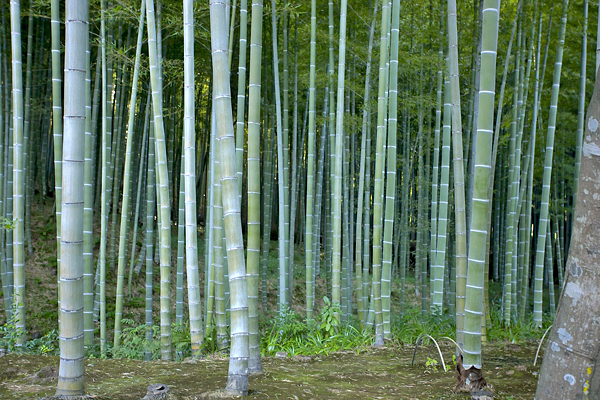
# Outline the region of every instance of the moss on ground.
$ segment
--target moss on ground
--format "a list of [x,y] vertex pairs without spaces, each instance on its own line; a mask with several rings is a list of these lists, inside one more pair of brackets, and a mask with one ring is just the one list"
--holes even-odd
[[[426,366],[428,357],[437,358],[436,354],[420,346],[415,361],[415,366],[411,366],[413,346],[398,346],[379,349],[370,349],[360,354],[353,352],[342,352],[320,357],[263,358],[264,373],[250,378],[250,399],[353,399],[362,398],[393,399],[467,399],[467,394],[456,394],[452,392],[455,382],[454,368],[445,373],[439,364]],[[149,384],[156,383],[167,384],[180,400],[229,398],[223,391],[227,378],[228,358],[208,357],[194,362],[168,362],[158,361],[146,362],[124,359],[86,359],[86,393],[99,399],[142,399]],[[535,349],[532,344],[514,345],[493,344],[484,347],[484,374],[496,393],[496,399],[531,399],[535,391],[538,367],[531,367]],[[0,360],[0,399],[37,399],[55,394],[56,378],[33,379],[45,366],[58,367],[58,357],[9,354]],[[448,346],[443,348],[447,363],[451,364],[452,347]]]

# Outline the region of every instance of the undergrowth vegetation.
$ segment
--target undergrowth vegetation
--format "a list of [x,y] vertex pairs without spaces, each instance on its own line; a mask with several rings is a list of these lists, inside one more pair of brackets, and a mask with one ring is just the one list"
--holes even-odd
[[[364,330],[360,328],[357,320],[347,321],[338,324],[335,315],[340,312],[339,305],[331,303],[328,297],[323,297],[324,305],[314,321],[308,321],[299,313],[288,307],[283,308],[278,312],[267,315],[261,322],[261,355],[266,356],[274,356],[283,353],[288,357],[297,356],[326,355],[338,351],[352,351],[358,353],[367,349],[374,343],[373,325],[367,325]],[[390,345],[414,344],[419,336],[426,334],[435,338],[448,337],[455,338],[455,322],[449,314],[439,315],[430,313],[423,316],[420,309],[416,307],[410,307],[392,321]],[[152,340],[148,342],[146,324],[139,325],[132,319],[122,319],[124,327],[121,337],[121,346],[113,352],[112,343],[107,343],[107,354],[108,358],[153,359],[160,359],[160,326],[153,326],[151,330]],[[10,352],[18,352],[43,355],[57,355],[59,350],[57,330],[52,330],[44,335],[28,340],[23,347],[16,347],[16,338],[20,335],[15,313],[7,322],[0,326],[0,348]],[[550,325],[548,321],[542,329],[536,329],[531,318],[523,321],[514,321],[510,327],[504,327],[499,304],[493,303],[491,309],[491,323],[487,327],[487,340],[517,343],[539,339],[544,330]],[[191,344],[188,324],[172,324],[172,342],[175,354],[174,359],[179,361],[191,356]],[[215,328],[205,336],[201,354],[227,355],[228,348],[218,349]],[[99,345],[88,350],[87,354],[91,359],[100,357]]]

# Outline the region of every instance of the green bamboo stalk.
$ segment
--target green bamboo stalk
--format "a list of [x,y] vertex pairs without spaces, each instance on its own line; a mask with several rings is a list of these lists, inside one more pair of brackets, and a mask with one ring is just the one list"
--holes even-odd
[[194,80],[194,32],[193,1],[187,0],[183,2],[184,24],[184,154],[185,229],[186,263],[189,314],[190,324],[190,337],[193,357],[199,357],[203,343],[204,335],[202,319],[202,308],[199,282],[197,236],[196,183],[195,115]]
[[54,144],[54,162],[55,184],[56,223],[57,231],[57,268],[60,268],[60,239],[62,192],[61,184],[62,180],[62,137],[63,133],[62,108],[62,73],[60,57],[61,56],[60,45],[60,17],[59,0],[52,0],[51,5],[51,15],[52,77],[52,121]]
[[101,237],[99,255],[99,278],[98,282],[99,290],[100,336],[101,356],[106,357],[106,254],[108,222],[108,176],[110,153],[110,135],[109,104],[110,100],[109,95],[109,85],[108,62],[106,52],[106,24],[105,11],[106,5],[104,0],[101,3],[101,31],[100,29],[102,60],[102,124],[101,128],[102,132],[102,150],[101,161],[102,165],[101,174],[101,194],[100,198],[101,208]]
[[[464,173],[465,163],[463,156],[463,146],[462,129],[458,72],[458,47],[451,46],[449,54],[450,64],[450,78],[452,105],[452,140],[453,162],[454,193],[455,235],[456,299],[456,323],[457,341],[461,347],[464,343],[465,314],[467,273],[467,226],[465,192],[465,177]],[[451,14],[449,10],[448,15],[448,27],[452,26],[457,26],[451,22]],[[449,38],[455,43],[456,36],[450,34]]]
[[[212,185],[213,189],[212,222],[213,236],[214,234],[212,249],[213,253],[212,262],[212,268],[214,271],[214,306],[215,324],[217,332],[217,341],[218,349],[222,351],[228,346],[226,309],[225,300],[225,280],[226,270],[223,252],[224,239],[223,228],[223,212],[222,197],[221,174],[221,165],[219,155],[219,143],[216,137],[216,116],[213,115],[212,129],[214,150],[212,154],[213,160],[213,170]],[[212,304],[210,310],[212,312]]]
[[[2,285],[3,298],[5,315],[7,321],[12,317],[12,309],[11,304],[12,300],[10,294],[9,278],[7,269],[5,249],[5,234],[4,230],[0,230],[0,274]],[[4,162],[6,151],[5,152],[4,140],[0,139],[0,215],[4,215],[5,206],[4,195]],[[6,89],[8,79],[0,80],[0,137],[7,139],[4,117],[4,98],[3,94]],[[3,51],[4,45],[4,40],[0,40],[0,77],[4,77],[6,72],[3,67],[7,52]]]
[[[436,116],[434,130],[433,159],[432,172],[432,192],[431,211],[430,234],[430,253],[432,282],[431,289],[434,294],[431,299],[431,303],[432,309],[438,305],[441,312],[442,308],[439,300],[435,296],[435,291],[436,287],[434,277],[436,270],[440,268],[437,263],[438,251],[437,241],[438,237],[438,204],[441,206],[441,202],[438,203],[438,193],[442,188],[438,189],[439,185],[440,155],[440,136],[442,125],[442,90],[444,81],[443,72],[444,53],[443,48],[443,32],[444,16],[443,4],[440,5],[440,15],[441,19],[440,24],[438,57],[439,69],[437,72],[436,95],[436,106],[435,110]],[[449,168],[449,158],[446,167]],[[448,126],[450,121],[448,118]]]
[[[434,313],[442,314],[443,307],[443,292],[440,287],[443,282],[443,264],[446,258],[446,251],[448,220],[448,205],[449,183],[450,161],[450,149],[452,106],[451,99],[451,86],[450,77],[448,74],[444,83],[444,110],[442,140],[442,153],[439,203],[439,214],[436,234],[437,238],[435,243],[437,246],[435,257],[432,266],[432,274],[435,274],[434,282],[434,296],[431,302]],[[448,58],[446,62],[449,71],[450,63]],[[449,0],[449,4],[453,2],[453,0]],[[449,15],[452,10],[448,10]],[[442,281],[438,281],[441,277]]]
[[27,46],[27,60],[24,105],[23,136],[23,149],[22,153],[23,159],[23,170],[24,180],[23,184],[24,208],[24,242],[26,243],[29,257],[33,254],[31,234],[31,169],[30,165],[33,158],[28,156],[29,150],[31,118],[31,90],[33,55],[32,57],[33,37],[33,17],[32,6],[30,3],[30,13],[28,21]]
[[282,37],[282,62],[283,66],[282,99],[281,112],[282,110],[282,130],[278,129],[278,133],[282,133],[283,165],[283,200],[284,228],[283,232],[284,234],[285,262],[286,268],[285,272],[286,276],[286,304],[291,304],[293,293],[292,287],[294,262],[293,264],[293,255],[290,256],[289,248],[290,230],[290,198],[289,143],[289,83],[288,30],[288,17],[287,0],[283,0],[283,6]]
[[327,149],[329,157],[327,180],[326,224],[325,230],[326,234],[326,243],[325,247],[326,251],[325,258],[326,263],[325,267],[327,279],[327,290],[328,296],[332,296],[332,285],[333,237],[333,210],[334,194],[333,188],[334,182],[335,150],[335,119],[336,115],[335,96],[336,95],[334,74],[335,68],[334,29],[334,9],[333,0],[328,0],[328,18],[329,58],[327,70],[329,103],[329,111],[327,127],[328,137]]
[[84,304],[83,293],[83,223],[84,193],[83,182],[84,178],[85,128],[85,91],[80,90],[85,84],[87,65],[86,49],[88,41],[88,1],[76,1],[68,0],[65,5],[65,103],[63,164],[64,168],[64,192],[62,208],[61,246],[60,283],[61,310],[60,325],[60,364],[56,395],[70,398],[84,394],[84,339],[83,308]]
[[555,314],[556,310],[554,286],[554,263],[552,253],[551,228],[550,224],[548,224],[546,242],[546,255],[547,253],[546,261],[546,265],[548,276],[549,300],[549,310],[551,315]]
[[[335,156],[333,190],[333,243],[332,276],[332,304],[336,304],[341,305],[341,274],[342,270],[341,261],[341,240],[342,206],[342,185],[343,173],[342,168],[344,123],[344,95],[346,39],[346,20],[347,0],[341,0],[340,21],[338,72],[337,101],[335,137],[335,148],[334,152]],[[336,312],[336,317],[339,323],[340,317]]]
[[[373,265],[372,286],[373,298],[372,302],[374,309],[376,337],[375,338],[375,346],[380,347],[384,345],[383,320],[381,298],[381,268],[383,204],[383,174],[385,159],[384,147],[386,134],[385,118],[387,114],[387,99],[385,94],[387,87],[387,67],[388,55],[387,51],[380,52],[379,75],[378,102],[377,132],[374,193],[373,202]],[[384,2],[382,8],[382,23],[380,42],[380,49],[387,49],[388,38],[387,35],[390,25],[390,3]]]
[[[240,204],[241,202],[243,175],[243,161],[244,129],[246,78],[247,31],[247,0],[240,0],[240,19],[239,44],[238,88],[236,114],[236,163],[238,170],[238,189],[240,196]],[[230,63],[231,63],[233,40],[233,36],[230,31],[230,42],[229,46],[230,50]],[[235,11],[232,20],[232,26],[235,19]],[[235,2],[234,7],[235,10]]]
[[[133,233],[131,255],[129,265],[128,288],[128,296],[132,296],[132,281],[134,269],[134,262],[137,239],[138,223],[140,213],[142,193],[142,186],[145,182],[147,178],[147,151],[150,107],[151,103],[151,94],[149,90],[148,92],[145,109],[145,113],[140,155],[140,162],[138,170],[138,178],[136,202],[136,207],[133,221],[134,231]],[[143,244],[140,250],[140,254],[145,251],[145,247]],[[137,268],[135,268],[137,274],[139,272]]]
[[400,11],[400,0],[394,0],[392,5],[390,54],[389,65],[389,102],[387,156],[386,191],[384,226],[381,289],[384,338],[391,339],[391,321],[392,260],[392,243],[394,227],[396,183],[397,153],[396,147],[397,141],[398,89],[398,58]]
[[152,116],[150,123],[148,146],[146,200],[146,234],[145,238],[146,244],[146,258],[145,262],[146,266],[145,275],[145,330],[146,346],[144,359],[148,361],[152,359],[151,345],[153,338],[153,266],[154,224],[156,205],[155,200],[156,196],[155,191],[155,151],[154,128],[154,119]]
[[237,395],[246,395],[248,391],[248,363],[249,353],[248,330],[248,295],[247,290],[243,240],[242,235],[239,197],[237,191],[237,172],[235,160],[235,144],[231,106],[228,60],[225,49],[227,25],[223,24],[225,17],[225,8],[221,2],[211,1],[210,5],[211,23],[211,46],[213,66],[213,74],[214,92],[213,101],[216,119],[216,130],[219,146],[223,207],[229,271],[229,279],[231,290],[231,347],[227,391]]
[[[11,114],[11,90],[10,88],[12,80],[9,76],[8,61],[9,58],[8,51],[5,51],[2,58],[3,67],[4,93],[4,155],[3,159],[4,179],[2,187],[3,191],[4,214],[11,222],[13,217],[12,204],[12,198],[13,166],[13,143],[12,138],[13,130]],[[6,243],[2,263],[5,264],[5,279],[7,282],[7,287],[8,305],[10,309],[6,314],[12,317],[12,309],[14,297],[13,245],[13,234],[12,230],[7,230],[2,242]],[[4,17],[4,9],[2,9],[2,44],[4,49],[8,49],[6,42],[6,36],[4,28],[6,24]]]
[[[110,227],[109,258],[111,271],[115,271],[117,259],[116,255],[117,229],[119,211],[119,200],[120,190],[123,178],[122,174],[124,151],[125,147],[123,144],[124,137],[121,120],[124,109],[126,90],[124,82],[129,81],[129,70],[124,64],[119,63],[117,66],[117,77],[115,95],[113,134],[112,135],[114,143],[111,154],[111,169],[110,176],[112,180],[110,202],[112,210]],[[118,45],[122,40],[118,40]]]
[[20,347],[24,345],[26,340],[25,297],[25,271],[24,266],[25,262],[24,241],[24,194],[25,188],[23,150],[23,88],[22,65],[20,0],[11,0],[10,6],[11,20],[12,87],[13,147],[13,185],[12,189],[14,226],[13,230],[13,246],[14,300],[17,311],[17,320],[15,326],[18,333],[16,345]]
[[483,7],[481,66],[481,76],[479,94],[479,111],[477,123],[476,157],[474,161],[474,185],[471,215],[471,219],[465,311],[465,327],[464,366],[466,370],[474,365],[478,370],[482,367],[481,346],[482,318],[483,314],[484,292],[485,247],[488,223],[489,181],[491,170],[493,123],[498,26],[500,5],[500,0],[484,0]]
[[[123,185],[122,191],[123,195],[122,199],[119,240],[118,265],[117,270],[117,283],[115,313],[115,323],[113,349],[118,349],[121,341],[121,322],[123,310],[124,279],[127,247],[127,242],[129,238],[128,227],[130,213],[129,208],[130,199],[131,171],[133,161],[132,152],[132,148],[135,136],[134,126],[138,84],[142,43],[143,43],[143,35],[145,0],[141,0],[140,13],[138,24],[138,31],[135,61],[131,86],[131,93],[127,129],[127,139],[125,153],[125,159]],[[137,221],[133,221],[134,225],[137,225]],[[113,204],[116,210],[117,203]],[[118,194],[118,189],[113,191]],[[135,240],[132,245],[135,247]]]
[[[273,184],[272,180],[273,168],[272,152],[274,137],[274,131],[270,125],[264,124],[270,128],[264,129],[265,159],[263,167],[263,171],[265,186],[263,197],[265,206],[263,213],[263,234],[262,257],[261,265],[262,277],[262,293],[261,300],[263,309],[267,309],[267,272],[271,238],[272,204],[272,188]],[[270,118],[270,124],[272,125],[272,118]]]
[[313,315],[314,295],[315,290],[313,277],[315,264],[313,260],[314,251],[313,248],[313,236],[314,188],[315,154],[316,108],[316,29],[317,25],[316,16],[316,0],[311,0],[311,32],[310,45],[309,78],[308,136],[307,157],[307,175],[306,208],[305,255],[306,261],[306,315],[307,321],[312,322],[314,319]]
[[585,103],[586,72],[587,56],[587,30],[588,8],[588,0],[583,0],[583,25],[582,29],[583,33],[582,38],[582,43],[580,67],[579,89],[578,102],[577,126],[576,137],[575,166],[573,188],[573,204],[575,207],[577,200],[577,196],[579,181],[579,176],[581,164],[581,152],[582,146],[584,125]]
[[[262,0],[253,0],[252,5],[250,63],[249,88],[248,129],[248,209],[247,270],[248,307],[249,359],[248,363],[249,373],[257,373],[262,372],[262,367],[260,355],[260,343],[258,317],[259,274],[260,258],[260,217],[261,203],[260,156],[260,112],[262,53],[262,17],[263,5]],[[266,240],[270,240],[270,226],[269,224],[267,234]],[[237,179],[242,180],[239,174]]]
[[[500,93],[498,97],[498,109],[496,115],[494,138],[494,145],[492,159],[492,163],[495,165],[497,150],[497,145],[500,134],[501,123],[503,115],[502,111],[503,107],[504,94],[510,61],[510,56],[514,39],[517,26],[517,22],[519,17],[522,4],[522,1],[520,0],[517,6],[517,10],[514,22],[512,27],[511,36],[507,48],[505,59],[503,76],[500,88]],[[497,279],[498,273],[499,263],[497,262],[500,254],[495,251],[494,264],[494,278]],[[492,182],[495,175],[495,167],[492,172]],[[511,322],[509,317],[507,321],[505,318],[505,323]],[[490,193],[490,198],[493,198],[493,193]],[[504,290],[508,289],[508,286],[504,286]],[[498,229],[493,232],[498,232]],[[497,241],[495,244],[499,244]]]
[[[363,258],[369,251],[363,253],[363,240],[366,240],[364,248],[368,250],[368,232],[365,231],[365,238],[363,239],[363,232],[366,228],[369,218],[368,210],[369,206],[368,185],[366,185],[366,176],[371,167],[367,163],[367,139],[370,143],[370,133],[368,129],[371,112],[370,92],[371,86],[371,65],[375,26],[376,24],[379,1],[375,0],[373,19],[370,26],[368,52],[365,75],[364,103],[362,124],[361,147],[361,156],[360,161],[358,195],[356,222],[356,242],[355,259],[356,279],[355,277],[356,298],[358,306],[358,312],[361,328],[364,328],[368,311],[368,292],[364,285],[368,285],[367,276],[363,276],[363,269],[368,268],[368,263],[363,266]],[[363,215],[365,222],[363,228]]]
[[[84,345],[86,349],[90,349],[93,345],[94,333],[94,321],[93,317],[94,299],[93,253],[93,189],[92,185],[93,175],[92,144],[93,144],[92,131],[92,109],[91,66],[91,45],[88,40],[86,52],[86,74],[85,95],[86,101],[85,108],[86,112],[85,119],[84,190],[83,242],[83,283],[84,309],[83,313],[84,317]],[[97,86],[99,79],[96,83]]]
[[543,181],[540,214],[538,226],[538,233],[535,262],[534,305],[534,324],[540,328],[542,324],[542,294],[543,268],[545,247],[546,231],[549,218],[549,206],[550,182],[552,167],[552,163],[557,111],[558,97],[562,65],[562,59],[568,8],[568,0],[563,0],[562,5],[562,15],[559,30],[559,40],[557,46],[549,113],[547,137],[545,156]]
[[155,21],[154,0],[147,0],[146,5],[148,32],[148,41],[150,70],[155,128],[157,174],[159,191],[158,196],[160,207],[160,265],[161,285],[160,289],[161,317],[161,359],[168,360],[172,359],[171,348],[170,299],[170,268],[171,224],[169,189],[169,179],[167,167],[167,158],[162,106],[162,88],[159,84],[159,62],[157,46],[157,29]]
[[[177,230],[178,234],[177,241],[178,245],[177,250],[176,279],[176,324],[183,324],[183,285],[184,275],[183,271],[184,267],[185,228],[185,221],[184,202],[185,198],[184,187],[184,172],[183,168],[180,168],[179,190],[178,203],[178,215]],[[185,156],[183,150],[181,153],[181,164],[185,164]]]
[[[417,198],[417,224],[416,241],[415,262],[418,266],[415,271],[420,275],[420,280],[421,288],[420,292],[421,298],[421,310],[422,318],[426,317],[427,309],[428,292],[427,285],[427,263],[423,261],[426,256],[426,203],[426,190],[425,177],[424,136],[424,114],[422,102],[418,104],[418,130],[417,134],[418,146],[417,183],[416,181],[417,190],[416,194]],[[422,68],[419,73],[419,92],[423,86]]]
[[[303,146],[304,140],[298,141],[298,56],[297,23],[297,18],[295,19],[294,62],[294,77],[292,131],[291,170],[291,176],[288,178],[290,182],[289,195],[289,230],[288,228],[289,236],[288,241],[289,246],[288,251],[290,262],[290,279],[289,281],[290,293],[293,293],[294,283],[293,284],[295,264],[294,261],[295,247],[296,215],[301,204],[298,200],[299,191],[298,184],[298,147]],[[303,134],[307,130],[303,129]]]
[[276,109],[277,148],[278,194],[278,206],[279,214],[278,225],[279,237],[278,241],[279,247],[279,291],[278,295],[279,301],[279,310],[283,306],[287,306],[289,301],[288,294],[289,272],[287,263],[288,259],[287,255],[286,236],[285,200],[286,198],[285,193],[286,189],[285,168],[284,143],[282,122],[281,99],[279,84],[279,77],[277,39],[276,7],[275,0],[272,0],[272,33],[273,55],[273,68]]

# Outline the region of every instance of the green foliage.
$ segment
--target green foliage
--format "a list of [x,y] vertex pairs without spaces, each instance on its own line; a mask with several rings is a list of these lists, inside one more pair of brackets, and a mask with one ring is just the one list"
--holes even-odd
[[21,328],[17,326],[19,322],[18,315],[18,304],[15,300],[12,305],[11,310],[11,315],[7,322],[4,325],[0,326],[0,348],[4,348],[9,352],[20,351],[21,349],[16,346],[17,339],[22,336],[23,332]]
[[210,327],[205,333],[204,340],[201,349],[202,354],[206,354],[217,353],[219,350],[217,335],[217,331],[214,325],[210,325]]
[[338,317],[341,311],[340,309],[340,305],[336,303],[332,304],[326,295],[323,299],[325,304],[321,311],[319,318],[320,318],[320,329],[325,332],[327,336],[333,336],[336,332],[339,324]]
[[[146,351],[152,352],[152,359],[160,359],[160,328],[157,324],[152,327],[152,341],[149,342],[146,338],[146,334],[147,328],[145,324],[137,325],[133,320],[125,318],[121,320],[124,327],[120,336],[121,344],[116,350],[110,343],[107,343],[107,356],[110,358],[123,358],[143,360]],[[172,343],[174,350],[174,360],[179,361],[191,355],[191,344],[189,328],[186,324],[171,324]],[[95,346],[87,357],[94,358],[100,358],[100,350],[99,346]]]
[[0,216],[0,228],[4,228],[5,229],[10,230],[14,229],[14,227],[18,219],[10,220],[3,216]]
[[528,314],[525,319],[513,320],[510,326],[506,327],[503,320],[501,310],[501,302],[496,300],[490,307],[490,316],[492,323],[487,329],[487,334],[488,340],[495,341],[507,341],[513,343],[518,343],[531,340],[539,340],[544,331],[548,328],[553,320],[553,317],[548,314],[543,316],[543,326],[540,328],[536,328],[532,315]]
[[19,303],[13,302],[11,309],[11,316],[7,322],[0,327],[0,347],[10,352],[24,353],[42,355],[58,355],[59,349],[58,342],[59,336],[57,330],[52,330],[45,335],[41,337],[27,341],[23,346],[16,346],[17,340],[23,333],[21,328],[16,326],[19,323],[17,310]]
[[414,343],[421,334],[428,334],[435,338],[443,336],[448,336],[453,338],[455,335],[455,324],[451,316],[446,314],[440,315],[437,313],[430,313],[423,317],[420,309],[414,308],[409,308],[402,317],[393,324],[392,329],[392,333],[394,340],[404,343]]
[[425,363],[427,369],[432,369],[433,371],[437,371],[438,369],[438,362],[436,359],[430,358],[428,355],[427,359],[426,364]]
[[49,332],[43,336],[38,338],[27,341],[24,348],[26,353],[41,355],[59,355],[59,335],[58,331],[53,329]]
[[330,304],[329,298],[324,297],[325,304],[316,323],[312,324],[302,319],[300,315],[287,307],[282,308],[278,314],[268,322],[269,330],[263,330],[261,337],[261,354],[272,356],[279,352],[285,352],[288,356],[303,355],[327,355],[332,352],[344,350],[352,350],[358,353],[363,349],[372,344],[373,337],[370,332],[362,332],[350,324],[338,324],[335,314],[340,312],[338,304]]

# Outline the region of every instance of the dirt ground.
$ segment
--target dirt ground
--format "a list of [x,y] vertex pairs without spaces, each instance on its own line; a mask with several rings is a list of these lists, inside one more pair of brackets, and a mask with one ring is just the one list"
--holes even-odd
[[[452,393],[456,382],[451,347],[443,347],[443,355],[451,371],[444,372],[435,348],[419,347],[413,367],[411,363],[414,346],[369,349],[361,353],[347,352],[317,357],[263,358],[264,374],[249,378],[250,399],[468,399],[468,393]],[[226,387],[228,359],[211,357],[194,362],[146,362],[124,359],[86,359],[85,376],[87,394],[99,399],[140,399],[145,396],[147,386],[154,383],[167,384],[178,400],[206,399],[215,397],[215,393]],[[539,367],[532,366],[536,348],[535,344],[508,344],[494,343],[483,348],[484,375],[496,394],[495,399],[530,399],[534,397]],[[59,361],[57,357],[8,354],[0,359],[0,399],[37,399],[54,394]],[[436,359],[437,365],[427,366],[427,360]]]

